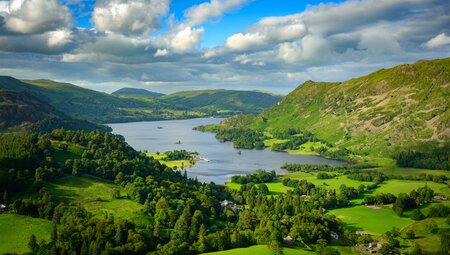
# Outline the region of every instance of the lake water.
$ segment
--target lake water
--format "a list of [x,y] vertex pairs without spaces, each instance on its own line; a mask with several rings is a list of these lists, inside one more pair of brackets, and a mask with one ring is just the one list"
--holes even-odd
[[[234,149],[231,142],[220,143],[212,133],[205,133],[192,130],[196,126],[219,123],[222,119],[216,118],[199,118],[195,119],[141,122],[109,124],[115,134],[119,134],[125,137],[126,141],[136,150],[146,150],[150,152],[161,152],[184,149],[188,151],[194,151],[199,152],[200,156],[209,160],[209,162],[203,161],[199,161],[193,166],[187,168],[188,176],[193,177],[197,177],[199,181],[208,182],[213,182],[221,184],[230,180],[231,176],[245,174],[253,172],[258,169],[274,170],[278,173],[284,173],[285,171],[279,168],[286,163],[313,164],[327,164],[332,165],[343,164],[341,162],[310,155],[293,155],[281,152],[276,152],[269,150],[241,150],[241,155],[238,154],[238,149]],[[180,140],[182,144],[175,144]]]

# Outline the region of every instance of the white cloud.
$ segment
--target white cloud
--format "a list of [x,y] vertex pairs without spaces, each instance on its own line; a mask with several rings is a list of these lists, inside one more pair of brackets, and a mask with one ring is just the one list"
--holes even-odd
[[166,15],[169,10],[170,0],[134,0],[130,1],[116,0],[101,0],[96,3],[93,14],[93,19],[96,29],[103,32],[108,31],[116,32],[126,35],[140,35],[148,33],[151,29],[159,27],[159,21],[160,17]]
[[266,37],[258,32],[254,33],[238,33],[231,36],[226,39],[225,45],[229,48],[236,50],[247,50],[256,48],[265,44],[266,40]]
[[185,14],[186,22],[185,21],[186,26],[193,26],[201,24],[207,21],[212,18],[217,18],[222,16],[226,12],[232,11],[241,7],[249,2],[249,0],[211,0],[210,2],[206,2],[192,7],[186,10]]
[[160,57],[167,56],[169,55],[169,51],[166,49],[157,49],[157,50],[154,55],[156,57]]
[[176,50],[180,51],[184,51],[192,49],[197,46],[200,42],[201,40],[201,36],[205,29],[201,28],[196,28],[186,27],[175,35],[171,41],[171,47]]
[[29,34],[42,33],[59,29],[71,26],[72,18],[69,9],[56,0],[12,0],[8,2],[10,3],[2,1],[0,15],[4,17],[4,31],[12,33]]
[[428,48],[437,48],[446,45],[450,44],[450,37],[445,34],[446,33],[442,33],[434,37],[427,42],[425,43],[425,47]]
[[61,29],[63,30],[59,30],[48,32],[49,37],[48,35],[47,43],[50,48],[55,48],[62,47],[71,42],[72,40],[72,35],[71,31],[66,29]]

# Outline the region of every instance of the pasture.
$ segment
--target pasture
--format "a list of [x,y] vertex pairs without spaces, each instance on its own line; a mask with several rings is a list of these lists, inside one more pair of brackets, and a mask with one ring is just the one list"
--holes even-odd
[[[52,194],[58,199],[62,201],[67,201],[77,203],[81,203],[87,210],[95,215],[103,215],[105,212],[113,214],[116,218],[135,219],[137,226],[145,226],[151,219],[150,217],[141,213],[142,205],[137,202],[125,198],[125,191],[120,186],[97,179],[84,177],[77,177],[68,175],[52,183],[47,183],[46,187],[50,189]],[[120,198],[113,198],[112,193],[116,188],[120,193]]]
[[[204,253],[204,255],[273,255],[273,254],[270,250],[267,245],[256,245],[245,248],[239,248],[222,251],[208,253]],[[315,253],[300,249],[286,248],[284,248],[283,251],[284,255],[310,255],[315,254]]]
[[43,239],[49,242],[52,224],[51,221],[27,216],[6,213],[4,214],[0,214],[0,254],[7,253],[17,253],[19,254],[29,252],[28,243],[29,239],[32,234],[36,236],[38,243]]
[[393,228],[394,227],[401,229],[413,222],[413,220],[396,215],[394,211],[388,207],[383,207],[379,209],[374,209],[363,206],[354,206],[352,207],[342,208],[330,210],[329,213],[336,215],[340,219],[349,227],[355,230],[366,231],[371,234],[380,235]]

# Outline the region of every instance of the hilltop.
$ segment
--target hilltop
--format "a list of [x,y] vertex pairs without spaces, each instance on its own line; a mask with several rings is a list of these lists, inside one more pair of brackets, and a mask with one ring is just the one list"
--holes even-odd
[[154,98],[158,98],[165,95],[165,94],[149,91],[145,89],[131,88],[122,88],[112,93],[113,95],[120,96],[128,96],[143,97]]

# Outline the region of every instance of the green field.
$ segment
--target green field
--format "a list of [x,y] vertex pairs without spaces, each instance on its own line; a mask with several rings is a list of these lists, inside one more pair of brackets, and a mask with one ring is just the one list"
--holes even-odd
[[112,191],[115,189],[119,189],[122,197],[126,195],[121,187],[112,183],[109,183],[96,179],[84,177],[77,177],[68,175],[52,183],[47,183],[46,187],[50,189],[52,194],[58,199],[65,201],[70,201],[76,203],[81,203],[87,210],[95,215],[101,215],[105,212],[111,213],[118,218],[132,219],[140,226],[145,226],[152,218],[141,213],[142,205],[137,202],[125,198],[115,199],[112,198]]
[[405,193],[409,194],[413,189],[417,190],[417,189],[426,185],[437,193],[447,195],[445,196],[450,196],[450,189],[448,185],[439,183],[422,181],[398,180],[392,179],[394,180],[388,180],[382,183],[379,188],[374,191],[375,194],[380,193],[391,193],[397,195],[400,193]]
[[[226,255],[233,255],[237,254],[242,255],[273,255],[273,254],[266,245],[255,245],[245,248],[239,248],[223,251],[209,253],[205,253],[203,254]],[[294,255],[313,254],[315,253],[311,252],[300,249],[284,248],[283,251],[285,255]]]
[[50,238],[51,226],[52,226],[51,221],[46,220],[27,216],[6,213],[4,214],[0,214],[0,254],[7,253],[24,253],[29,251],[28,246],[29,237],[33,234],[36,236],[38,242],[43,239],[49,242]]
[[293,173],[288,173],[283,176],[283,178],[288,178],[300,180],[306,180],[311,183],[319,187],[330,189],[334,189],[338,190],[341,185],[344,184],[349,187],[352,187],[357,188],[362,184],[366,185],[374,184],[371,182],[363,182],[355,180],[350,179],[346,176],[342,175],[336,177],[332,179],[318,179],[316,173],[313,174],[301,172],[291,172]]
[[340,219],[346,223],[344,224],[356,230],[366,231],[371,234],[378,235],[385,233],[387,231],[392,229],[392,227],[396,227],[400,229],[412,223],[413,221],[412,219],[399,217],[391,208],[387,207],[382,208],[378,209],[374,209],[368,208],[364,206],[353,206],[355,207],[350,207],[330,210],[330,213],[336,215]]
[[191,166],[191,162],[188,160],[173,160],[169,161],[163,160],[161,159],[165,157],[165,154],[163,153],[157,154],[159,153],[153,153],[147,152],[146,154],[147,156],[152,157],[157,160],[162,164],[164,164],[169,167],[173,168],[177,167],[178,168],[183,168]]

